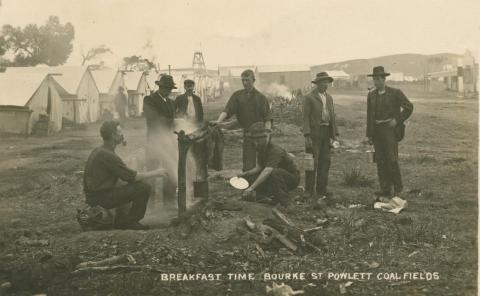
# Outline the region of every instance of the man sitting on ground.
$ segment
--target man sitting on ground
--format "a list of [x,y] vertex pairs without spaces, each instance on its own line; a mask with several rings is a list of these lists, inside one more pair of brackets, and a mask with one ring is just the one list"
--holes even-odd
[[249,181],[250,187],[246,189],[243,193],[244,198],[248,200],[255,200],[259,201],[260,199],[257,193],[266,197],[272,196],[274,204],[280,203],[283,206],[287,206],[289,199],[288,192],[294,189],[298,186],[300,179],[300,174],[291,156],[282,148],[271,142],[271,134],[267,131],[263,122],[257,122],[252,125],[249,130],[253,139],[253,143],[258,155],[256,167],[241,174],[237,177],[244,177]]
[[[103,145],[94,149],[88,158],[84,172],[84,189],[87,204],[91,206],[99,206],[109,210],[118,207],[127,203],[132,202],[131,209],[126,217],[115,220],[115,227],[122,229],[128,229],[143,230],[148,228],[138,222],[144,217],[148,200],[151,190],[150,185],[141,181],[148,178],[165,175],[165,169],[159,169],[148,172],[137,172],[127,167],[120,157],[115,153],[115,149],[118,144],[125,144],[122,130],[118,122],[114,121],[105,121],[100,128],[100,133],[103,139]],[[115,186],[119,178],[128,183],[120,186]]]

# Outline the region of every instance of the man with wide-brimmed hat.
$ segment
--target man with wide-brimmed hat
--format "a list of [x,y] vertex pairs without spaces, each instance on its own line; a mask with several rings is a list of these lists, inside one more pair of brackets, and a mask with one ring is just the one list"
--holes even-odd
[[314,157],[314,174],[315,178],[314,183],[314,188],[312,188],[312,196],[322,198],[326,197],[327,193],[328,177],[331,160],[330,145],[337,140],[338,132],[336,123],[333,99],[330,94],[326,92],[329,84],[333,82],[333,78],[329,76],[327,72],[319,72],[312,82],[316,87],[308,94],[304,97],[303,116],[303,131],[305,139],[306,152],[311,151]]
[[367,124],[366,135],[370,144],[373,144],[375,149],[375,160],[377,164],[378,175],[381,191],[377,195],[385,197],[397,196],[403,189],[402,179],[398,162],[398,142],[402,140],[404,136],[405,128],[404,122],[409,118],[413,111],[413,105],[404,94],[401,90],[390,87],[385,85],[386,77],[390,75],[382,66],[376,66],[368,76],[372,77],[375,87],[368,93],[367,100]]
[[[146,165],[148,171],[161,167],[165,167],[166,157],[172,158],[176,155],[165,155],[166,147],[173,146],[170,142],[175,141],[173,134],[175,111],[175,102],[168,97],[172,90],[177,88],[171,75],[161,75],[159,80],[154,82],[158,85],[158,90],[154,93],[144,98],[143,110],[146,121],[147,129]],[[163,186],[163,201],[166,206],[173,207],[175,202],[176,182],[171,176],[165,179]]]
[[249,127],[249,133],[252,139],[254,148],[258,153],[257,162],[255,167],[238,175],[245,178],[249,181],[250,186],[243,192],[243,196],[248,200],[257,200],[257,192],[264,197],[271,197],[274,204],[280,204],[284,206],[288,205],[289,197],[288,192],[294,189],[298,186],[300,179],[300,174],[292,157],[283,149],[277,145],[271,142],[271,132],[265,128],[265,122],[258,122]]

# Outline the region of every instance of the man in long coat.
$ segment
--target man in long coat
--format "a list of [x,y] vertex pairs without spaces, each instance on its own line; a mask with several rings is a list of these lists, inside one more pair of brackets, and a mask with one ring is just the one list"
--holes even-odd
[[369,75],[373,80],[375,88],[368,93],[367,100],[367,126],[366,135],[370,144],[373,144],[375,149],[375,160],[377,164],[377,170],[381,191],[376,194],[385,197],[397,196],[402,191],[403,187],[401,175],[398,160],[398,142],[404,138],[405,128],[404,122],[409,118],[413,111],[413,105],[403,93],[400,89],[389,87],[385,85],[386,77],[391,74],[384,71],[384,67],[378,66],[373,68],[373,73]]
[[[171,161],[177,157],[173,154],[177,145],[173,134],[175,113],[175,102],[168,97],[173,89],[177,89],[171,75],[162,75],[159,80],[155,82],[159,87],[156,92],[144,98],[143,110],[146,121],[147,131],[146,166],[148,170],[152,170],[163,167],[172,169]],[[175,203],[176,181],[171,174],[164,179],[163,188],[163,202],[166,207],[174,207]],[[152,193],[155,194],[155,189]]]

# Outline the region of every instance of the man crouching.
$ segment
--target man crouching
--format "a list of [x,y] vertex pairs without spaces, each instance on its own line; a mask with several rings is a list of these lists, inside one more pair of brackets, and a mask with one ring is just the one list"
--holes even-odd
[[[141,181],[149,178],[164,175],[166,174],[164,169],[159,169],[148,172],[137,172],[127,167],[120,157],[115,153],[115,149],[118,144],[126,144],[119,122],[113,121],[105,121],[100,128],[100,133],[103,139],[103,145],[94,149],[91,153],[87,161],[84,172],[84,189],[87,204],[91,206],[99,206],[109,210],[118,207],[132,201],[132,205],[126,217],[119,218],[115,222],[115,228],[125,229],[144,230],[148,228],[138,222],[144,217],[148,200],[151,190],[150,185]],[[115,186],[119,178],[128,183],[120,186]]]
[[250,187],[243,192],[243,197],[248,200],[260,200],[254,198],[258,193],[266,197],[273,196],[273,204],[280,204],[287,207],[289,199],[288,192],[294,189],[299,185],[300,177],[299,171],[296,166],[291,156],[282,148],[271,142],[271,134],[267,131],[263,122],[257,122],[252,125],[249,130],[253,139],[254,146],[258,154],[256,167],[241,174],[237,177],[244,177],[249,181]]

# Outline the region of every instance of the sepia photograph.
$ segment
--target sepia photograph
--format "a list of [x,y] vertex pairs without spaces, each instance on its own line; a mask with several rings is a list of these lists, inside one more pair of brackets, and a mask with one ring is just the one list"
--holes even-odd
[[410,0],[398,1],[372,0],[253,0],[235,1],[207,0],[0,0],[0,296],[104,295],[109,296],[151,295],[156,296],[306,296],[357,295],[478,296],[478,207],[480,0]]

